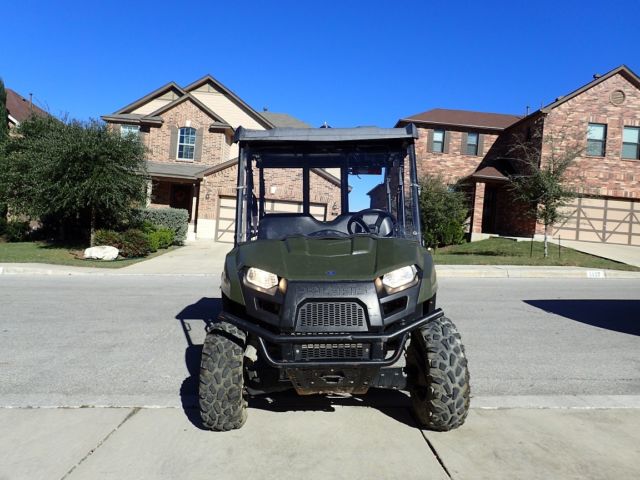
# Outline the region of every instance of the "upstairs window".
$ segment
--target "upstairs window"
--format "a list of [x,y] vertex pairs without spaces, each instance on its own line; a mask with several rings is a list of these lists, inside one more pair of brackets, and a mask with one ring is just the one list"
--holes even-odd
[[604,157],[605,155],[606,142],[607,124],[588,123],[587,144],[587,155],[594,156]]
[[444,144],[445,130],[433,130],[432,152],[438,153],[444,153]]
[[624,127],[623,133],[623,137],[622,158],[627,159],[634,159],[636,160],[640,159],[640,127]]
[[478,133],[468,133],[467,135],[466,150],[466,154],[469,155],[474,155],[474,156],[478,154],[478,142],[479,138]]
[[140,135],[139,134],[140,127],[136,125],[121,125],[120,128],[120,133],[122,138],[126,137],[130,135],[134,135],[136,138]]
[[196,133],[196,129],[189,127],[184,127],[179,129],[179,134],[178,149],[177,158],[181,160],[194,160],[195,153]]

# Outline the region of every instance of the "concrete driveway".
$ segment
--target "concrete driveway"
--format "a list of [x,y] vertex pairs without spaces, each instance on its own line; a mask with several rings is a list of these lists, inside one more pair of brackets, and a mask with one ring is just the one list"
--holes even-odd
[[209,274],[222,272],[226,254],[233,248],[232,244],[214,242],[213,240],[197,240],[189,242],[183,247],[155,257],[118,270],[118,273],[141,274]]
[[[565,240],[561,240],[561,245],[582,252],[635,266],[640,268],[640,247],[634,246],[612,244],[591,242]],[[549,239],[550,243],[558,244],[558,239]]]

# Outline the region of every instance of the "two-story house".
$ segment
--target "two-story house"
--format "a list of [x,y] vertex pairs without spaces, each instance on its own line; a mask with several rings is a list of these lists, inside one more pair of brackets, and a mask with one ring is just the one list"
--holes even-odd
[[[603,75],[596,75],[589,83],[524,117],[500,114],[437,109],[398,120],[397,126],[415,123],[419,132],[416,149],[420,175],[442,175],[446,182],[468,189],[471,202],[470,234],[472,240],[485,238],[489,234],[524,236],[540,235],[544,233],[543,227],[523,214],[523,207],[514,201],[509,186],[510,175],[522,173],[522,158],[518,158],[516,145],[525,144],[534,152],[540,165],[548,164],[553,155],[557,157],[570,150],[577,153],[565,179],[579,195],[566,210],[566,217],[549,232],[564,239],[640,246],[640,77],[623,65]],[[378,186],[370,192],[373,207],[380,202],[382,187]]]
[[[235,94],[211,76],[208,75],[182,88],[173,81],[109,115],[105,115],[101,118],[125,135],[136,135],[148,150],[147,169],[150,176],[149,206],[183,208],[189,212],[189,238],[202,238],[225,242],[233,242],[238,147],[232,142],[234,131],[240,126],[251,129],[270,129],[276,127],[300,128],[308,125],[284,113],[257,112]],[[302,195],[301,182],[292,181],[302,174],[293,170],[268,171],[265,177],[267,197],[267,211],[274,212],[302,211]],[[340,211],[340,181],[332,171],[313,170],[311,176],[311,213],[321,220],[334,218]]]

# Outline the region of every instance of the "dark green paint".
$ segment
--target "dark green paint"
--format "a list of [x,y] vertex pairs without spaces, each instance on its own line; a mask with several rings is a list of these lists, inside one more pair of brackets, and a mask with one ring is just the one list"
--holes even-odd
[[246,243],[234,248],[227,256],[225,266],[231,283],[224,293],[238,303],[244,304],[237,272],[246,267],[256,267],[273,273],[290,281],[310,281],[327,282],[350,281],[372,281],[376,278],[403,266],[415,265],[424,273],[419,299],[420,303],[434,296],[437,289],[437,282],[432,258],[429,252],[415,241],[401,238],[378,238],[373,236],[359,235],[348,238],[321,239],[298,236],[283,240],[263,240]]

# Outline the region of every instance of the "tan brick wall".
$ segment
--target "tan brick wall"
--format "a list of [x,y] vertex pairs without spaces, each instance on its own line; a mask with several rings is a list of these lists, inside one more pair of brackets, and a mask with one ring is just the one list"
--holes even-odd
[[[200,194],[199,218],[210,219],[215,219],[219,196],[236,196],[237,167],[233,166],[205,177],[202,182]],[[302,172],[294,169],[284,169],[280,170],[270,169],[265,172],[265,184],[266,198],[272,200],[302,201]],[[310,176],[311,193],[310,198],[311,203],[322,203],[327,205],[327,218],[332,219],[340,213],[340,188],[316,174],[312,172]],[[258,178],[257,171],[254,180],[254,191],[258,196]],[[271,193],[271,186],[275,187],[275,192]]]
[[[545,136],[545,144],[543,148],[542,163],[549,159],[551,139],[564,135],[571,141],[586,149],[588,123],[607,123],[607,136],[605,157],[580,156],[566,174],[578,191],[585,194],[630,198],[640,198],[640,161],[621,159],[623,126],[640,126],[640,91],[621,74],[617,74],[556,108],[547,115],[544,128]],[[626,97],[623,105],[617,106],[610,102],[610,93],[616,90],[622,90]]]
[[198,131],[201,127],[203,132],[202,151],[199,163],[213,165],[221,163],[227,160],[229,138],[221,131],[210,132],[208,127],[214,120],[188,100],[167,111],[162,115],[163,123],[161,127],[150,127],[148,133],[143,133],[141,137],[148,150],[148,159],[155,162],[174,163],[186,163],[175,159],[175,152],[170,152],[172,127],[185,127],[187,122],[190,121],[190,126]]

